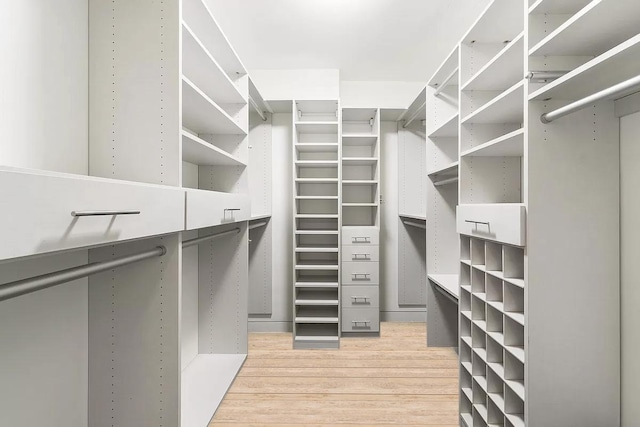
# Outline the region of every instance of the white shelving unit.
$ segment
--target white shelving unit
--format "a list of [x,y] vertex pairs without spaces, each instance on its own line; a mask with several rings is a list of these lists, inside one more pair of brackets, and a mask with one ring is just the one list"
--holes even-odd
[[293,302],[294,317],[293,338],[293,348],[339,348],[340,324],[340,232],[341,228],[340,203],[342,195],[340,181],[342,172],[339,140],[340,118],[339,102],[335,100],[321,101],[293,101],[294,120],[293,143],[294,209],[293,216],[294,222],[293,263],[294,267]]

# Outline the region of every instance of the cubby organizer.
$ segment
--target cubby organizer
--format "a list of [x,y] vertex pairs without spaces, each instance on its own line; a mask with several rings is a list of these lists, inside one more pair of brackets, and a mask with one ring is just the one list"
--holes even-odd
[[337,100],[321,101],[298,100],[293,102],[294,120],[293,140],[294,212],[294,240],[293,244],[294,284],[293,295],[294,315],[293,342],[294,348],[339,348],[340,321],[340,233],[342,220],[340,213],[342,192],[340,182],[342,171],[340,152],[340,113],[339,104]]

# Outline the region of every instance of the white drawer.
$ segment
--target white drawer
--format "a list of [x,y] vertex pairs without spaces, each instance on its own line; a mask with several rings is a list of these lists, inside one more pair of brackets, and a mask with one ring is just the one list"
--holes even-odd
[[[0,246],[0,260],[56,251],[99,245],[181,231],[184,226],[184,189],[77,175],[4,168],[0,170],[0,218],[2,242]],[[114,215],[104,211],[140,211],[136,213]]]
[[342,285],[348,285],[352,284],[359,285],[379,285],[379,262],[342,262]]
[[375,245],[342,245],[342,262],[379,262],[379,246]]
[[250,198],[244,194],[215,192],[211,191],[187,189],[186,194],[186,224],[185,229],[190,230],[238,222],[250,220]]
[[342,227],[342,245],[349,245],[361,244],[365,245],[379,245],[379,227]]
[[355,307],[359,308],[374,307],[379,307],[379,287],[375,286],[344,286],[342,289],[342,308]]
[[380,316],[378,308],[346,308],[342,310],[342,332],[379,332],[379,318]]
[[525,216],[525,206],[521,204],[497,204],[485,205],[480,204],[476,205],[459,205],[457,208],[457,233],[518,246],[525,246],[526,229]]

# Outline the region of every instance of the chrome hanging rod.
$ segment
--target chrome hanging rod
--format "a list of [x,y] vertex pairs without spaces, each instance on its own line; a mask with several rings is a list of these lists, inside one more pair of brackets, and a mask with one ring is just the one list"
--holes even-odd
[[250,230],[261,227],[265,226],[269,223],[267,221],[264,221],[260,222],[254,223],[250,225],[249,225],[248,229]]
[[533,83],[539,83],[557,79],[563,76],[568,72],[565,71],[530,71],[525,77]]
[[548,124],[560,118],[573,113],[601,100],[614,98],[619,95],[621,95],[630,90],[636,89],[640,90],[640,75],[615,85],[579,100],[545,114],[542,114],[540,118],[543,123]]
[[434,182],[434,186],[441,186],[457,182],[459,181],[459,177],[453,177],[451,178],[442,180]]
[[448,84],[456,75],[458,73],[459,69],[457,66],[452,72],[452,73],[448,75],[442,83],[438,86],[433,94],[435,96],[439,96],[440,94]]
[[424,224],[419,223],[411,221],[405,220],[401,221],[406,225],[419,228],[426,229],[426,225]]
[[92,263],[83,266],[75,267],[26,279],[11,282],[0,286],[0,301],[9,299],[51,287],[85,277],[95,274],[155,257],[160,257],[166,254],[166,248],[163,246],[159,246],[153,249],[117,258],[111,260]]
[[268,120],[264,112],[260,110],[260,108],[252,97],[249,97],[248,99],[249,103],[257,113],[262,119],[264,121]]
[[441,286],[433,281],[434,280],[428,279],[435,284],[434,288],[442,295],[457,305],[458,303],[458,298],[457,298],[449,292],[441,287]]
[[417,117],[421,111],[422,109],[426,107],[426,100],[425,102],[421,104],[421,105],[412,115],[403,125],[403,128],[405,128],[409,126]]
[[221,237],[234,233],[238,233],[242,230],[239,228],[235,228],[230,230],[201,237],[199,237],[184,241],[182,244],[183,249],[191,246],[199,244],[203,242]]

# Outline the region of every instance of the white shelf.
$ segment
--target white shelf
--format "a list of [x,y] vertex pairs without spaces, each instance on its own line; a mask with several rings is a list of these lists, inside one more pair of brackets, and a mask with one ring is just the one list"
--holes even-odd
[[302,317],[296,317],[295,320],[296,323],[311,323],[316,324],[320,323],[327,324],[325,323],[333,324],[337,324],[339,320],[338,317],[304,317],[300,316]]
[[523,313],[511,312],[504,311],[505,316],[506,316],[523,326],[524,326],[525,322],[525,317]]
[[506,417],[513,426],[514,427],[525,427],[524,416],[521,414],[516,415],[512,414],[507,414]]
[[316,336],[303,336],[299,335],[295,337],[295,341],[302,342],[338,342],[340,337],[336,336],[322,336],[324,335]]
[[335,264],[297,264],[295,267],[296,270],[338,270],[339,266]]
[[457,176],[458,174],[458,168],[459,164],[457,161],[452,163],[435,170],[428,172],[428,176],[430,177],[441,176]]
[[515,38],[517,34],[523,31],[523,18],[524,13],[523,6],[524,2],[511,0],[493,0],[488,6],[472,27],[470,31],[464,36],[462,43],[469,44],[473,42],[480,43],[499,43]]
[[295,217],[297,219],[337,219],[339,215],[337,214],[296,214]]
[[461,414],[462,421],[465,423],[466,427],[473,427],[473,419],[471,414],[467,413],[462,413],[464,414]]
[[640,34],[639,34],[604,53],[534,92],[529,96],[530,100],[558,99],[571,100],[577,100],[636,76],[640,67]]
[[246,166],[246,164],[230,154],[212,144],[211,144],[188,132],[183,130],[182,133],[182,160],[197,165],[242,166]]
[[181,386],[181,425],[187,427],[200,427],[208,425],[210,421],[247,357],[243,354],[200,354],[182,371]]
[[487,411],[486,404],[476,403],[475,402],[474,407],[476,411],[482,418],[486,423],[487,421]]
[[459,282],[457,274],[428,274],[427,276],[429,280],[430,280],[441,288],[448,293],[457,299],[459,298]]
[[518,346],[506,346],[505,344],[504,348],[515,357],[522,363],[524,364],[525,362],[525,354],[524,347]]
[[315,245],[317,246],[308,246],[298,247],[294,250],[298,253],[336,253],[340,250],[335,246],[321,246]]
[[505,384],[510,388],[524,401],[525,399],[525,391],[524,382],[520,380],[505,380]]
[[524,120],[524,81],[521,81],[516,84],[488,102],[484,105],[463,119],[461,123],[477,123],[481,124],[504,123],[522,123]]
[[487,156],[492,157],[522,157],[524,153],[524,129],[519,129],[514,131],[461,153],[461,157],[483,157]]
[[458,136],[458,120],[459,116],[458,112],[455,113],[441,125],[428,135],[430,138],[449,137],[453,138]]
[[300,152],[337,152],[339,147],[339,143],[296,143],[295,148]]
[[586,6],[591,0],[537,0],[529,9],[529,14],[548,14],[552,15],[563,14],[572,14]]
[[335,178],[297,178],[296,177],[295,182],[300,184],[311,183],[321,184],[324,183],[337,183],[339,179]]
[[[524,279],[510,278],[508,278],[504,277],[504,275],[502,271],[487,271],[487,273],[507,282],[512,284],[521,288],[525,288],[525,283]],[[476,267],[478,266],[473,266]]]
[[219,104],[246,104],[247,100],[243,96],[235,85],[202,43],[187,25],[183,22],[182,31],[183,49],[182,53],[183,73],[186,77],[211,98],[215,102]]
[[296,122],[295,124],[296,128],[299,133],[308,134],[329,134],[338,132],[338,122],[322,122]]
[[379,205],[376,203],[342,203],[342,206],[345,207],[376,207]]
[[364,134],[344,134],[343,132],[342,137],[343,146],[368,146],[375,145],[378,139],[378,135]]
[[416,220],[421,221],[426,221],[426,215],[424,216],[412,215],[414,214],[399,213],[399,217],[404,218]]
[[184,22],[189,26],[228,75],[247,74],[247,70],[217,23],[210,10],[205,4],[203,0],[184,0],[182,7],[182,13]]
[[357,157],[344,157],[343,156],[342,161],[344,165],[361,166],[369,166],[374,165],[378,162],[377,158]]
[[301,299],[296,299],[295,302],[296,305],[305,306],[337,306],[339,302],[337,299],[333,300],[323,300]]
[[297,230],[296,229],[295,234],[302,235],[337,235],[340,233],[336,230]]
[[271,218],[273,216],[270,214],[264,214],[260,215],[252,215],[250,219],[250,221],[254,221]]
[[[427,85],[435,89],[437,89],[442,83],[446,79],[455,71],[459,69],[459,62],[458,57],[459,51],[459,47],[458,45],[452,50],[429,80]],[[457,78],[454,77],[455,81],[457,85]]]
[[296,196],[295,199],[298,200],[338,200],[338,196]]
[[332,289],[340,287],[338,286],[340,285],[336,282],[296,282],[295,285],[296,288],[321,288]]
[[375,180],[343,180],[342,183],[344,185],[377,185],[379,181]]
[[462,91],[480,90],[484,91],[495,90],[502,90],[506,89],[505,85],[510,85],[522,79],[524,72],[524,63],[523,59],[524,45],[524,33],[520,33],[516,38],[509,43],[493,58],[463,85]]
[[246,135],[247,133],[223,110],[190,81],[183,75],[182,82],[182,101],[183,105],[182,118],[183,126],[199,134],[223,134]]
[[528,54],[538,56],[586,56],[599,55],[614,46],[638,34],[638,15],[640,15],[640,1],[621,1],[593,0],[531,49]]
[[295,165],[298,167],[315,168],[333,168],[338,167],[338,160],[303,160],[301,161],[295,161]]

